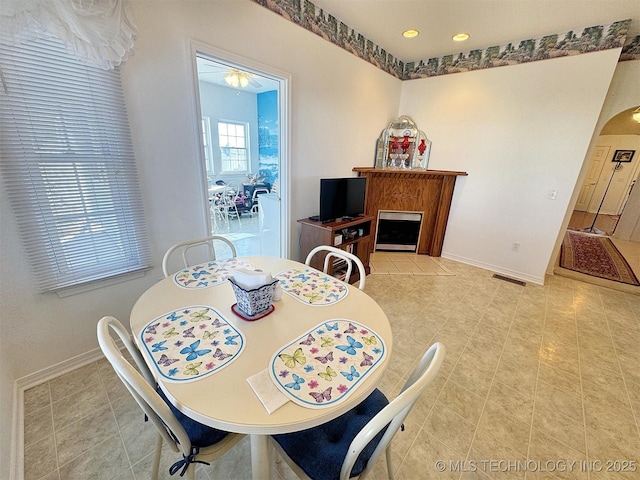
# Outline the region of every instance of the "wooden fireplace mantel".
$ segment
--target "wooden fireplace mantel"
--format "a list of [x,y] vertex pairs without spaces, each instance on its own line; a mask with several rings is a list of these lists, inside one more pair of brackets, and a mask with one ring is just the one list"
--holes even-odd
[[[364,167],[354,167],[353,171],[367,178],[366,214],[377,218],[379,210],[406,211],[413,211],[422,212],[423,217],[418,244],[418,253],[436,257],[441,255],[456,178],[460,176],[467,176],[467,172],[428,170],[424,171],[414,170],[403,170],[379,169]],[[376,239],[376,224],[372,222],[372,238]],[[371,249],[374,249],[374,242],[371,242]]]

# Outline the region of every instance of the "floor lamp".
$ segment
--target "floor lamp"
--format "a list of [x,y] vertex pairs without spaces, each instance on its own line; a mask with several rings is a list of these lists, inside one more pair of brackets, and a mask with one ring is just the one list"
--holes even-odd
[[602,198],[593,220],[591,226],[580,230],[587,233],[604,234],[607,233],[594,227],[598,216],[600,211],[602,207],[613,178],[616,172],[622,168],[621,161],[617,161],[616,166],[612,169],[612,173],[610,177]]

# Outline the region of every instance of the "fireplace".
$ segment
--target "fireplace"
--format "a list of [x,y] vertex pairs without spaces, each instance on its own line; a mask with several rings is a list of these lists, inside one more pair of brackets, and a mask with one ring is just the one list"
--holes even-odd
[[379,210],[378,214],[375,244],[374,251],[388,251],[417,252],[422,219],[422,212],[404,212]]
[[[454,187],[457,176],[467,176],[466,172],[441,171],[429,170],[397,170],[389,169],[383,170],[367,167],[356,167],[352,169],[360,175],[367,177],[366,214],[378,218],[378,211],[397,212],[422,213],[417,249],[400,251],[414,251],[419,254],[425,254],[436,257],[441,255],[448,218],[453,196]],[[376,225],[372,223],[371,236],[374,240],[378,238]],[[371,243],[371,252],[376,248],[375,241]]]

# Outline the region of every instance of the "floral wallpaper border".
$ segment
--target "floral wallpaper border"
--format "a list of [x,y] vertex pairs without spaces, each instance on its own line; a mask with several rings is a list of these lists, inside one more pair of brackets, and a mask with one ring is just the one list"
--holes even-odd
[[251,0],[257,3],[348,51],[388,73],[402,80],[414,79],[531,62],[615,48],[623,47],[620,57],[620,61],[640,59],[640,34],[624,45],[631,20],[624,20],[605,25],[597,25],[580,29],[545,36],[539,39],[530,39],[514,42],[501,46],[495,46],[439,57],[404,63],[367,38],[308,0]]

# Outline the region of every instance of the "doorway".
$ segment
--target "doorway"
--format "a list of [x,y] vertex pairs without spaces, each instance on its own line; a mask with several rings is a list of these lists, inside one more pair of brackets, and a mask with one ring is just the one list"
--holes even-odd
[[[612,243],[639,279],[640,277],[640,192],[635,186],[640,170],[640,123],[633,119],[634,106],[617,114],[604,125],[593,151],[585,179],[577,199],[567,230],[579,234],[595,236]],[[590,275],[577,274],[581,280],[592,283],[603,284],[601,278],[607,278],[603,272],[600,278],[596,267]],[[576,273],[557,266],[553,272],[565,276],[576,277]],[[619,282],[605,281],[607,287],[628,291]],[[594,260],[593,266],[606,265],[604,257],[601,262]],[[564,237],[566,242],[568,235],[565,231]],[[637,291],[638,287],[629,287],[632,289]]]
[[192,48],[196,77],[196,92],[202,175],[208,214],[205,219],[207,233],[226,237],[234,243],[239,256],[263,255],[284,257],[288,255],[288,239],[287,164],[288,113],[287,108],[288,75],[257,63],[211,47],[199,45]]

